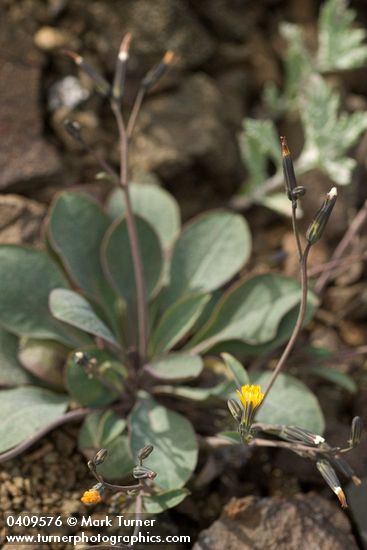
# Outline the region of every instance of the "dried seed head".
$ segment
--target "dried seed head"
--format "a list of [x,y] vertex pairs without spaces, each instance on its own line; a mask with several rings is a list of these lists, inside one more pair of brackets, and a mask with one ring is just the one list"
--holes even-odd
[[363,424],[361,417],[357,416],[352,419],[350,437],[349,442],[352,447],[355,447],[360,443],[362,434]]
[[154,449],[153,445],[149,444],[140,449],[138,453],[138,460],[142,461],[149,457],[149,456],[152,452]]
[[238,402],[233,399],[230,399],[227,401],[227,405],[230,412],[234,418],[240,424],[242,420],[243,410],[239,404],[238,403]]
[[320,239],[327,224],[329,218],[334,206],[337,199],[337,190],[334,186],[327,195],[325,200],[318,212],[316,214],[307,231],[306,236],[308,242],[312,245],[316,243]]
[[343,490],[342,490],[340,482],[333,467],[331,465],[327,460],[319,460],[316,464],[319,471],[322,476],[326,482],[332,490],[337,496],[339,500],[342,507],[347,509],[347,503],[345,495]]
[[280,137],[282,152],[282,159],[283,169],[286,191],[288,198],[293,202],[298,198],[294,195],[294,191],[297,187],[296,177],[295,175],[293,163],[286,139],[283,135]]
[[93,459],[93,461],[96,466],[102,464],[104,461],[108,453],[107,449],[101,448],[96,454]]

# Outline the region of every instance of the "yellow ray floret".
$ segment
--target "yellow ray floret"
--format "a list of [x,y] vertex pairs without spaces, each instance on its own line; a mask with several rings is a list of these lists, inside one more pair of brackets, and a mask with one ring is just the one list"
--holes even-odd
[[254,409],[258,407],[261,403],[264,397],[264,393],[262,393],[260,385],[250,385],[248,384],[241,387],[241,390],[236,390],[238,395],[241,402],[244,406],[251,404]]
[[99,491],[95,489],[91,489],[89,490],[84,492],[84,493],[80,500],[85,504],[96,504],[102,501],[102,497]]

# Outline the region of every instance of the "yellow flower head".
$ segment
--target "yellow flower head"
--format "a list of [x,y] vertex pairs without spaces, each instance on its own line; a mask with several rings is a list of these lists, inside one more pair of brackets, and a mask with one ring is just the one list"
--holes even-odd
[[247,384],[242,386],[241,390],[236,390],[238,395],[241,402],[245,408],[251,405],[254,411],[261,403],[264,397],[264,393],[262,393],[260,385],[251,385]]
[[102,501],[102,495],[97,489],[93,488],[92,489],[85,491],[83,495],[80,500],[85,504],[96,504]]

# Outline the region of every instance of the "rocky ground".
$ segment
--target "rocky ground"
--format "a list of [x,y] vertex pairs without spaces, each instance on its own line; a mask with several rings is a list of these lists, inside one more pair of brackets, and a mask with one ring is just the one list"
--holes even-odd
[[[71,61],[59,52],[63,48],[79,51],[108,78],[113,74],[116,53],[124,33],[130,29],[134,37],[124,109],[129,110],[141,77],[169,48],[178,53],[175,66],[144,104],[131,145],[130,172],[136,179],[146,172],[153,172],[181,203],[185,218],[213,206],[226,205],[245,177],[236,137],[245,115],[258,113],[261,85],[270,78],[281,84],[278,25],[282,19],[305,24],[312,36],[319,3],[314,0],[264,0],[257,2],[233,0],[155,0],[153,10],[151,0],[18,0],[0,0],[0,242],[39,245],[48,205],[58,190],[81,185],[100,198],[106,194],[110,184],[96,180],[97,164],[65,132],[62,121],[71,114],[83,125],[86,140],[101,155],[115,164],[119,155],[113,121],[101,98],[94,94],[90,82],[77,72]],[[198,473],[190,488],[193,494],[176,509],[161,516],[161,531],[177,533],[180,525],[196,541],[195,550],[227,548],[291,550],[295,548],[345,549],[363,548],[363,518],[343,514],[311,468],[300,459],[283,452],[258,452],[251,458],[233,451],[217,451],[211,458],[202,456]],[[319,383],[316,389],[329,420],[329,437],[336,442],[347,440],[349,418],[358,413],[367,418],[366,400],[367,384],[364,362],[350,350],[366,344],[366,296],[362,262],[357,262],[329,288],[312,328],[312,343],[323,343],[340,353],[339,368],[353,375],[360,389],[356,398],[336,387]],[[86,514],[86,509],[79,501],[80,494],[92,483],[84,460],[75,447],[75,427],[68,427],[50,435],[23,456],[3,465],[0,474],[0,506],[1,510]],[[247,213],[253,231],[256,269],[267,269],[270,259],[279,249],[289,255],[279,266],[289,275],[297,274],[297,260],[286,223],[259,207]],[[364,184],[366,138],[357,151],[361,176],[339,209],[325,244],[320,246],[312,268],[329,257],[331,247],[343,235],[348,223],[346,206],[359,206],[367,196]],[[343,89],[367,106],[367,70],[341,78]],[[351,459],[360,476],[367,477],[366,442]],[[300,140],[297,123],[285,120],[287,133],[297,145]],[[363,2],[354,2],[361,22],[367,21],[367,13]],[[103,514],[109,509],[104,503],[96,512]],[[293,366],[303,359],[300,353],[293,361]],[[317,209],[311,199],[310,211]],[[358,506],[365,510],[366,501]]]

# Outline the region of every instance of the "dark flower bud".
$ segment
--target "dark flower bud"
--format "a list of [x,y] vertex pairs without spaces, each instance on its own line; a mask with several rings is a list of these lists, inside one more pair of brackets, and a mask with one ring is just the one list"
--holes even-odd
[[82,367],[86,367],[89,365],[90,359],[88,355],[83,352],[79,351],[74,353],[74,360],[77,365]]
[[157,476],[156,472],[153,471],[143,466],[136,466],[133,470],[133,474],[134,478],[139,479],[153,479]]
[[94,83],[96,91],[102,95],[107,96],[110,94],[110,85],[90,64],[86,63],[83,57],[79,55],[74,52],[68,50],[64,50],[63,53],[72,59],[79,68],[86,74],[91,78]]
[[142,88],[147,90],[153,87],[164,74],[172,63],[174,56],[173,51],[167,51],[164,56],[162,60],[146,74],[141,83]]
[[300,197],[305,195],[306,193],[306,188],[303,186],[296,186],[292,191],[292,197],[295,201],[296,200]]
[[102,464],[104,461],[108,453],[107,449],[103,449],[103,448],[99,450],[94,457],[93,461],[96,466]]
[[153,445],[149,444],[139,450],[138,455],[138,460],[142,461],[149,457],[149,456],[152,452],[154,449]]
[[70,119],[65,119],[63,122],[65,129],[74,140],[80,143],[83,143],[83,139],[81,133],[81,125],[76,121],[74,121]]
[[333,461],[335,465],[344,476],[352,480],[353,483],[357,486],[361,484],[361,480],[357,477],[354,471],[347,461],[342,458],[338,456],[333,458]]
[[337,199],[337,190],[334,186],[327,195],[325,200],[323,204],[319,210],[316,214],[306,233],[306,238],[311,245],[315,244],[321,237],[326,226],[329,218],[334,206]]
[[289,441],[296,442],[300,442],[308,445],[317,446],[325,442],[325,439],[321,436],[313,433],[305,429],[295,426],[284,426],[281,432],[280,436]]
[[297,187],[296,177],[295,175],[293,163],[286,139],[283,135],[280,137],[282,152],[282,160],[284,177],[287,195],[289,199],[293,202],[298,198],[294,194],[294,192]]
[[227,402],[227,405],[230,412],[234,418],[238,423],[241,423],[243,414],[243,410],[239,404],[238,403],[238,402],[233,399],[229,399]]
[[343,508],[347,508],[347,503],[346,498],[344,492],[341,487],[340,482],[333,467],[331,465],[327,460],[319,460],[316,464],[319,471],[322,476],[326,482],[339,499],[340,503]]
[[132,36],[131,33],[127,33],[124,37],[122,41],[116,63],[114,79],[112,89],[112,95],[114,99],[118,100],[122,97],[124,90],[126,71],[127,62],[129,57],[129,50]]
[[363,424],[361,417],[357,416],[353,418],[351,428],[349,443],[353,447],[357,446],[360,443],[362,434]]

